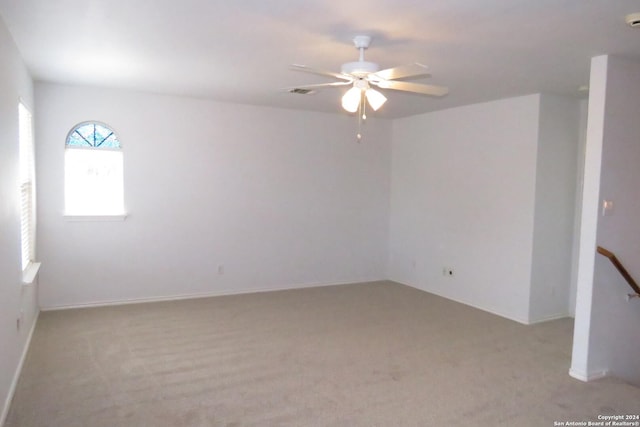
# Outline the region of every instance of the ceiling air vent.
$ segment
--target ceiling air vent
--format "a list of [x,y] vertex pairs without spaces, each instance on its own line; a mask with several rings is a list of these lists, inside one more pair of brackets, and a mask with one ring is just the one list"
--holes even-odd
[[289,93],[305,95],[311,94],[315,93],[315,90],[310,89],[298,88],[291,88],[293,89],[289,89]]
[[625,18],[626,23],[631,27],[634,28],[640,28],[640,13],[634,13],[627,15]]

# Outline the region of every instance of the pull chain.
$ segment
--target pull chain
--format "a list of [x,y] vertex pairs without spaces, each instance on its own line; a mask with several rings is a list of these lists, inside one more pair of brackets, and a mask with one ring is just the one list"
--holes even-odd
[[361,97],[357,114],[358,114],[358,124],[357,143],[361,142],[362,138],[362,125],[366,119],[366,104],[365,100],[364,91],[361,92]]

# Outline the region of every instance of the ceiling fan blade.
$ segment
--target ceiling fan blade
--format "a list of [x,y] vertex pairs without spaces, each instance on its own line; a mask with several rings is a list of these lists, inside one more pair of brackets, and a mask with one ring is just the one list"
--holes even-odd
[[339,82],[332,82],[326,83],[312,84],[300,85],[292,87],[288,87],[281,90],[288,91],[289,91],[297,89],[313,89],[327,87],[331,87],[349,85],[353,83],[350,81],[341,81]]
[[409,82],[383,80],[378,83],[376,83],[380,88],[417,93],[432,96],[443,96],[449,93],[448,88],[441,86],[428,85]]
[[426,76],[430,76],[427,72],[428,67],[424,65],[418,63],[414,63],[386,69],[372,74],[372,76],[385,80],[395,80],[411,77]]
[[328,77],[331,77],[343,80],[347,80],[350,82],[353,80],[352,77],[342,74],[329,71],[321,70],[314,69],[304,65],[296,64],[292,64],[290,67],[291,70],[305,72]]

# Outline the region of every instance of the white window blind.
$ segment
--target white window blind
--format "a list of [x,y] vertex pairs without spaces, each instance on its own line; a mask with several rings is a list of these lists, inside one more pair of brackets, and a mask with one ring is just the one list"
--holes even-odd
[[34,181],[34,153],[32,113],[21,103],[19,103],[19,147],[20,169],[20,182],[21,220],[22,270],[26,269],[30,262],[34,261],[35,255],[35,201],[34,192],[35,188]]

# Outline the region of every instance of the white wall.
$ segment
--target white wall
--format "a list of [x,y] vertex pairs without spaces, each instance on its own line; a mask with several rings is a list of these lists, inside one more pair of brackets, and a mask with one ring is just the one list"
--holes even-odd
[[[22,355],[25,349],[27,339],[37,313],[36,298],[37,284],[28,287],[22,286],[21,263],[20,213],[18,174],[19,168],[18,133],[18,103],[20,99],[33,110],[33,91],[31,79],[7,30],[4,23],[0,18],[0,426],[3,423]],[[22,309],[22,322],[18,331],[17,322]]]
[[[577,378],[588,379],[608,373],[640,385],[640,299],[626,301],[624,296],[632,290],[607,259],[594,253],[596,244],[614,252],[636,281],[640,279],[640,200],[637,196],[637,189],[640,184],[640,121],[637,116],[640,109],[640,62],[604,56],[594,58],[592,62],[591,85],[584,198],[582,227],[583,233],[581,249],[572,373]],[[599,216],[599,207],[602,200],[614,201],[613,215]]]
[[574,227],[572,258],[571,276],[569,298],[569,312],[571,317],[575,317],[576,309],[576,301],[578,277],[579,257],[580,242],[581,238],[582,199],[584,182],[587,124],[588,97],[579,101],[580,118],[579,131],[579,140],[576,173],[576,194],[575,198]]
[[[540,95],[521,97],[462,107],[396,120],[393,129],[389,275],[391,279],[523,322],[528,322],[534,212]],[[445,266],[454,268],[454,277],[443,277],[442,270]]]
[[576,194],[576,173],[579,154],[580,126],[580,110],[578,100],[572,98],[543,94],[540,99],[539,135],[537,154],[535,198],[535,214],[533,236],[533,256],[531,276],[531,290],[529,320],[533,322],[556,318],[565,317],[570,314],[569,299],[571,281],[573,236],[574,231]]
[[[507,99],[421,115],[395,121],[393,129],[389,275],[391,279],[525,323],[531,323],[568,315],[571,269],[579,130],[579,102],[575,99],[543,94]],[[452,278],[442,274],[445,267],[454,269]]]
[[[59,85],[36,84],[38,149],[40,253],[42,262],[41,281],[41,306],[48,307],[183,295],[233,292],[384,279],[386,275],[389,197],[390,121],[369,119],[363,143],[355,143],[356,121],[354,117],[218,103],[204,100]],[[123,145],[125,172],[125,204],[130,216],[123,222],[71,222],[63,218],[63,158],[65,137],[74,124],[88,120],[100,120],[114,127]],[[224,265],[224,274],[218,274],[218,265]]]

